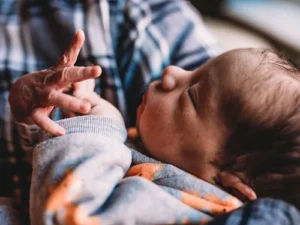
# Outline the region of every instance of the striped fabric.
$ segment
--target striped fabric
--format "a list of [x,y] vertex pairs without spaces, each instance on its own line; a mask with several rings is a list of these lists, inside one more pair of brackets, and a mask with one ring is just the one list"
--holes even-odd
[[[67,46],[76,30],[81,29],[85,32],[86,41],[76,65],[87,65],[96,64],[102,66],[103,72],[100,78],[96,80],[96,92],[119,108],[126,121],[127,127],[135,124],[135,113],[143,91],[152,80],[159,79],[164,68],[169,65],[175,65],[188,69],[194,69],[218,53],[215,42],[205,28],[201,19],[189,2],[182,0],[1,0],[0,5],[0,196],[13,196],[24,204],[28,203],[28,186],[30,181],[31,165],[31,152],[29,146],[32,141],[28,136],[30,130],[15,126],[11,116],[7,99],[12,83],[21,76],[27,73],[44,69],[54,64]],[[60,114],[58,110],[53,118],[59,120]]]

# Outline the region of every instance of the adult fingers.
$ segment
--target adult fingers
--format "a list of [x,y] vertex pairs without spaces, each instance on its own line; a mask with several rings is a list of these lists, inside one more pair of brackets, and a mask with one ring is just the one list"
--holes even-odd
[[101,74],[101,68],[98,66],[81,67],[77,67],[73,66],[75,67],[67,67],[48,75],[45,79],[46,86],[47,85],[52,85],[58,88],[63,88],[70,84],[97,77]]
[[27,124],[34,124],[33,120],[32,120],[31,116],[28,116],[24,118],[24,123]]
[[57,136],[61,136],[65,134],[65,129],[50,119],[46,113],[44,112],[43,108],[37,108],[33,113],[31,117],[34,123],[42,129],[49,133]]
[[229,187],[233,185],[232,184],[236,183],[241,182],[241,179],[231,173],[224,171],[219,175],[219,177],[221,185],[225,187]]
[[61,57],[55,65],[51,67],[52,70],[56,70],[59,69],[66,67],[72,66],[74,65],[76,61],[80,51],[83,45],[85,38],[85,36],[82,30],[78,30],[74,36],[69,46]]
[[79,113],[85,114],[89,112],[91,108],[91,104],[88,102],[63,93],[58,91],[53,91],[55,92],[52,92],[48,99],[48,104],[63,109]]

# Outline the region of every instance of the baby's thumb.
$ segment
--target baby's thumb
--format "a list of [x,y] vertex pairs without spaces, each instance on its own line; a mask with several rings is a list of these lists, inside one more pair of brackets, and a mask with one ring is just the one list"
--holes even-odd
[[75,97],[81,99],[90,103],[92,107],[96,105],[98,105],[102,103],[102,101],[104,101],[97,93],[93,92],[94,93],[89,93],[85,94],[81,92],[77,92],[79,93],[74,94]]

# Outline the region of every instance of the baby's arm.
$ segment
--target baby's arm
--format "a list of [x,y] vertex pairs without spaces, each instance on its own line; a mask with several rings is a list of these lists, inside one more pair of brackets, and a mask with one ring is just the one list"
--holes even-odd
[[[88,92],[80,97],[90,102],[92,106],[88,116],[80,116],[59,121],[58,124],[65,128],[67,132],[65,136],[53,138],[53,136],[45,133],[43,137],[44,141],[36,147],[33,157],[33,171],[30,201],[31,215],[32,224],[53,224],[56,220],[58,224],[65,224],[71,221],[80,224],[88,224],[94,221],[99,221],[99,218],[90,216],[95,210],[105,203],[115,186],[120,182],[131,163],[131,151],[123,144],[126,139],[126,131],[123,120],[118,110],[108,102],[99,97],[96,93]],[[39,222],[44,217],[43,223]]]
[[65,136],[52,138],[49,134],[44,136],[45,140],[35,148],[33,158],[33,170],[30,200],[31,221],[33,225],[40,224],[71,224],[92,224],[98,224],[99,217],[90,216],[105,203],[117,184],[121,181],[131,162],[131,152],[123,143],[126,138],[126,129],[119,123],[109,118],[98,116],[81,116],[83,117],[71,118],[57,122],[66,129],[67,133]]

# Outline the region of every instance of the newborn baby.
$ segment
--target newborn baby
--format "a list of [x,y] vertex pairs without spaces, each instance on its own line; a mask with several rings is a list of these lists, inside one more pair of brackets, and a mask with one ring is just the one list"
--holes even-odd
[[[208,62],[194,71],[188,71],[175,67],[167,67],[162,76],[162,81],[155,81],[149,87],[138,110],[137,117],[137,126],[142,140],[146,148],[152,156],[160,160],[177,166],[213,184],[224,183],[227,187],[238,178],[253,189],[259,197],[271,197],[284,199],[295,204],[300,207],[299,193],[300,179],[299,167],[300,163],[299,136],[300,132],[300,112],[299,108],[300,98],[299,68],[284,58],[268,50],[256,49],[242,49],[228,52]],[[238,181],[235,188],[242,192],[243,185]],[[222,175],[228,175],[227,179],[222,179]],[[247,190],[250,196],[255,196]]]
[[[300,208],[299,192],[300,182],[300,152],[299,148],[300,120],[300,113],[299,109],[300,97],[299,68],[288,60],[269,50],[257,49],[241,49],[228,52],[209,61],[194,71],[186,71],[180,68],[172,66],[165,69],[161,81],[154,81],[150,85],[137,112],[137,128],[141,139],[149,155],[159,160],[176,166],[213,184],[222,186],[240,198],[245,197],[252,199],[259,197],[271,197],[285,200]],[[109,117],[124,123],[121,115],[112,105],[95,95],[93,100],[86,98],[93,103],[95,114]]]

